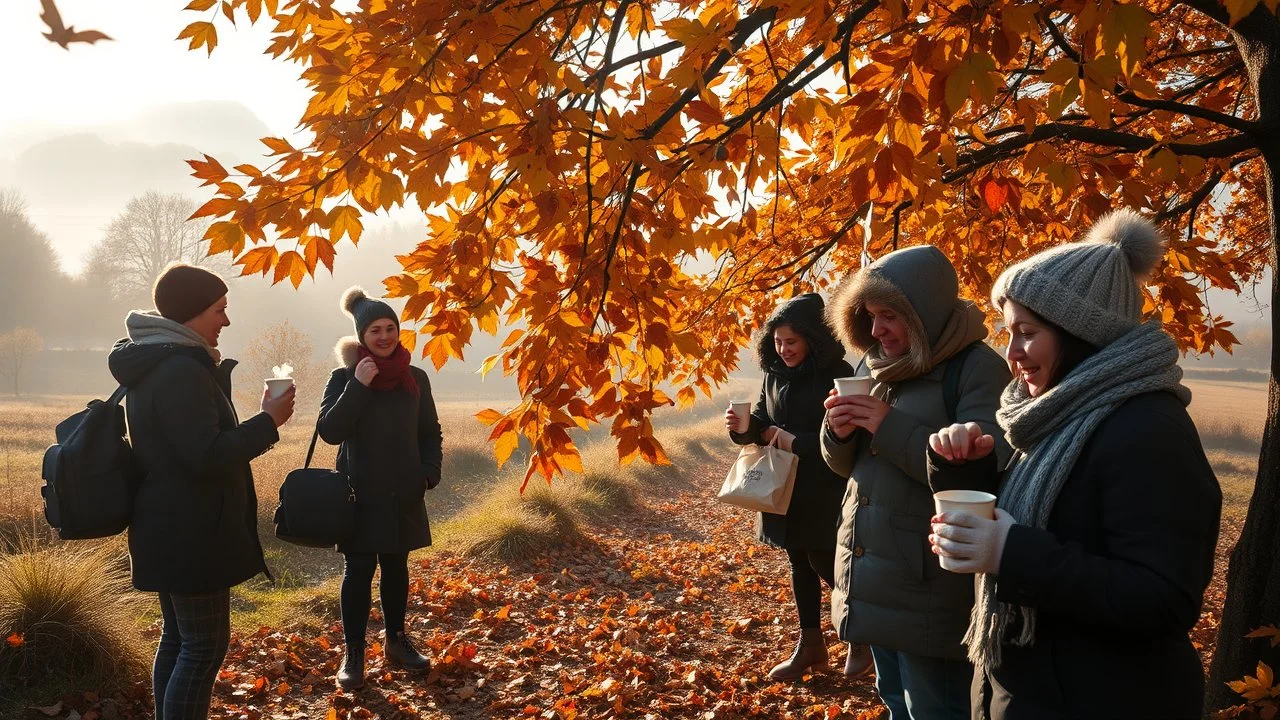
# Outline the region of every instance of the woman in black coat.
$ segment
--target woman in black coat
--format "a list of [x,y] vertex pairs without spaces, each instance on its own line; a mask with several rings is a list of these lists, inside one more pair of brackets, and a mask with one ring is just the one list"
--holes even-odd
[[[799,639],[791,657],[772,668],[768,676],[777,680],[793,680],[827,665],[828,655],[820,619],[822,581],[833,587],[836,537],[846,480],[830,470],[820,453],[819,437],[826,411],[823,404],[836,378],[854,375],[851,367],[843,358],[843,348],[823,319],[824,303],[820,295],[810,293],[796,297],[778,307],[765,324],[757,340],[758,362],[765,375],[759,398],[754,405],[746,432],[734,432],[739,420],[730,408],[725,416],[731,439],[737,444],[767,444],[777,438],[778,446],[799,456],[796,480],[787,515],[760,513],[758,520],[758,539],[786,551],[791,565],[792,585],[800,628]],[[860,646],[850,646],[845,673],[859,675],[871,665],[869,650]]]
[[371,584],[375,569],[381,567],[380,596],[386,631],[384,654],[390,664],[417,670],[429,669],[429,660],[417,652],[404,632],[408,590],[408,552],[432,543],[423,492],[437,485],[441,477],[442,433],[426,373],[410,364],[410,353],[399,341],[398,317],[388,304],[368,297],[357,287],[344,294],[341,305],[355,322],[356,336],[339,341],[337,354],[342,366],[333,371],[324,393],[319,421],[319,434],[329,444],[340,444],[337,467],[349,476],[356,495],[356,535],[338,548],[346,559],[340,599],[346,651],[337,682],[346,690],[363,686],[365,635],[371,604]]
[[156,720],[206,720],[212,692],[230,641],[230,588],[261,573],[269,575],[258,535],[257,501],[250,461],[268,451],[279,438],[278,429],[293,415],[295,391],[291,389],[274,399],[264,392],[260,413],[240,423],[232,402],[231,375],[236,361],[222,358],[217,348],[222,328],[229,326],[227,288],[221,278],[201,268],[178,264],[164,270],[154,286],[155,312],[131,312],[126,321],[128,338],[117,343],[108,360],[112,375],[127,388],[127,415],[130,438],[141,481],[135,492],[128,541],[133,584],[139,590],[157,593],[163,621],[153,669]]
[[998,421],[1017,454],[1002,474],[989,452],[994,440],[975,426],[953,425],[930,437],[930,481],[934,489],[977,489],[998,494],[994,520],[956,511],[935,516],[930,542],[948,570],[978,574],[975,608],[965,640],[976,669],[972,693],[972,717],[982,720],[1078,718],[1199,718],[1204,694],[1203,666],[1187,634],[1199,617],[1203,593],[1212,576],[1222,496],[1186,407],[1191,394],[1181,383],[1177,346],[1157,322],[1141,323],[1143,299],[1139,283],[1164,254],[1157,230],[1134,212],[1121,211],[1099,221],[1085,240],[1035,256],[1003,273],[993,291],[993,303],[1002,310],[1011,337],[1007,357],[1015,377],[1002,398]]

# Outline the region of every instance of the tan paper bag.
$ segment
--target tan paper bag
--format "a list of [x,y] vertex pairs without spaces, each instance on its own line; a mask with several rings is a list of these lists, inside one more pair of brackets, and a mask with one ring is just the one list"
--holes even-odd
[[776,447],[776,435],[774,442],[767,445],[749,445],[742,448],[738,457],[729,472],[717,496],[721,502],[750,510],[785,515],[788,509],[794,487],[798,465],[798,455]]

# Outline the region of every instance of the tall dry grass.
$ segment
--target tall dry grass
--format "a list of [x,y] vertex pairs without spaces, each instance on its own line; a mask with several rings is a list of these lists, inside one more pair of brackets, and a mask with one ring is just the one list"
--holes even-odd
[[146,672],[149,648],[139,633],[137,619],[143,608],[142,598],[131,589],[126,562],[119,541],[36,547],[25,545],[16,552],[0,555],[0,701],[18,699],[38,687],[44,697],[55,696],[59,688],[107,688]]

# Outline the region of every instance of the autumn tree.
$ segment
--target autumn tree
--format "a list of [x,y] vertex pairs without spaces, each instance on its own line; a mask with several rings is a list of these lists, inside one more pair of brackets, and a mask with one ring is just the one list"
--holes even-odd
[[236,372],[239,378],[235,402],[245,416],[257,411],[263,391],[262,379],[273,377],[272,368],[286,363],[292,367],[292,376],[297,390],[296,405],[303,414],[318,410],[328,376],[327,367],[319,358],[310,337],[285,319],[258,332],[246,348]]
[[[300,122],[314,136],[303,148],[268,137],[269,163],[226,168],[210,156],[190,163],[215,194],[195,215],[216,219],[207,235],[213,251],[232,254],[243,271],[297,284],[321,265],[330,268],[342,240],[358,241],[362,214],[409,204],[430,217],[422,243],[399,258],[404,271],[385,280],[389,293],[407,299],[405,340],[439,365],[462,356],[474,331],[506,333],[501,352],[481,364],[516,376],[523,400],[516,408],[483,412],[503,461],[523,434],[533,445],[526,480],[580,467],[567,428],[609,421],[622,461],[666,459],[652,434],[651,412],[724,382],[749,334],[779,298],[829,284],[837,273],[899,245],[933,243],[953,258],[969,295],[981,299],[1001,267],[1077,236],[1094,218],[1118,205],[1136,207],[1161,221],[1172,241],[1148,293],[1147,309],[1189,350],[1231,349],[1231,324],[1208,312],[1203,293],[1209,286],[1234,290],[1276,260],[1276,168],[1280,158],[1277,0],[1060,0],[1051,4],[1018,0],[743,0],[366,0],[344,13],[327,1],[195,0],[188,7],[205,15],[182,31],[193,47],[213,51],[221,15],[275,23],[269,53],[299,64],[313,96]],[[1280,364],[1273,352],[1268,421],[1255,494],[1230,570],[1231,586],[1211,685],[1214,705],[1230,699],[1223,682],[1254,668],[1242,638],[1250,627],[1280,619],[1280,517]],[[1280,299],[1273,273],[1272,306]]]
[[186,196],[149,191],[128,201],[123,211],[110,222],[100,243],[93,248],[86,263],[86,274],[104,279],[108,284],[114,297],[131,302],[149,303],[153,281],[167,265],[180,261],[226,272],[230,265],[223,259],[209,258],[201,241],[209,222],[188,220],[199,205]]
[[23,371],[30,365],[32,358],[44,349],[44,341],[36,330],[26,327],[19,327],[6,333],[0,334],[0,375],[9,381],[13,395],[18,397],[22,388]]

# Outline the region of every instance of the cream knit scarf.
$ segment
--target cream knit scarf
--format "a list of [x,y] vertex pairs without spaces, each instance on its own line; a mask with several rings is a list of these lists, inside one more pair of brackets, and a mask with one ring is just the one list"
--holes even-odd
[[[1156,391],[1171,391],[1187,404],[1192,393],[1180,383],[1183,374],[1177,363],[1179,352],[1173,340],[1156,321],[1136,327],[1081,363],[1060,383],[1039,397],[1030,397],[1024,383],[1017,378],[1004,390],[997,418],[1016,454],[1001,486],[997,506],[1010,513],[1019,524],[1044,529],[1064,483],[1094,430],[1120,405],[1134,396]],[[1035,638],[1036,610],[996,601],[994,578],[981,573],[976,579],[975,603],[965,640],[970,660],[980,672],[1000,664],[1002,641],[1019,646],[1031,645]]]
[[131,311],[126,319],[126,327],[130,341],[142,345],[160,345],[167,344],[202,348],[207,352],[216,364],[221,363],[221,354],[196,332],[183,324],[170,320],[153,311]]

